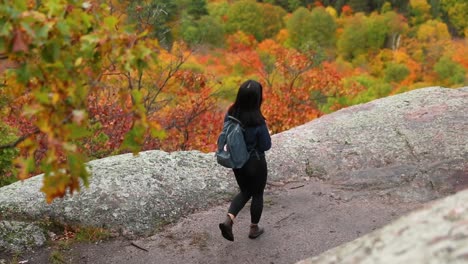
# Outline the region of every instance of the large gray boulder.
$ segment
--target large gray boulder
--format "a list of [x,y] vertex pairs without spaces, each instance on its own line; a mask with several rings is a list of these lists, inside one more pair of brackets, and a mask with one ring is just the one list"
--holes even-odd
[[391,196],[411,201],[426,201],[451,194],[468,186],[468,87],[460,89],[450,89],[433,87],[413,91],[346,108],[280,134],[274,137],[275,146],[269,155],[271,171],[275,174],[300,176],[306,174],[343,188],[359,191],[373,191],[380,195]]
[[[408,200],[426,201],[453,193],[468,186],[468,88],[450,89],[433,87],[409,92],[340,110],[288,131],[273,136],[273,149],[267,153],[270,182],[310,177],[316,177],[340,187],[364,192],[371,191],[377,194]],[[137,156],[126,154],[89,162],[92,175],[90,187],[77,194],[56,200],[51,204],[46,204],[44,196],[39,191],[43,178],[39,176],[1,188],[0,193],[0,221],[20,221],[31,222],[50,221],[75,225],[103,227],[129,235],[150,235],[161,225],[199,208],[205,208],[222,200],[237,189],[231,171],[217,165],[212,152],[206,154],[196,151],[168,153],[161,151],[146,151]]]
[[418,263],[431,264],[468,263],[468,189],[436,202],[429,204],[422,209],[398,220],[380,229],[355,240],[325,252],[318,256],[298,262],[297,264],[352,264],[356,263],[365,264],[379,263],[384,264],[395,264]]
[[147,151],[135,156],[128,154],[114,156],[99,160],[91,161],[89,165],[92,175],[89,188],[85,188],[79,193],[60,199],[56,199],[50,204],[46,204],[44,194],[39,191],[43,179],[42,175],[1,188],[0,195],[0,219],[11,219],[27,221],[49,221],[86,226],[103,227],[126,234],[149,235],[158,227],[194,209],[204,208],[235,191],[235,185],[228,177],[228,170],[221,168],[215,164],[213,154],[204,154],[196,151],[168,153],[161,151]]

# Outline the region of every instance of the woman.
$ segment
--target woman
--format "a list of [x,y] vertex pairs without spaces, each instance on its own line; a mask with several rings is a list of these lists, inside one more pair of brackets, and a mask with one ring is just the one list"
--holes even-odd
[[267,179],[267,164],[265,158],[265,152],[271,148],[271,140],[265,120],[261,112],[262,96],[262,87],[260,83],[249,79],[240,86],[235,102],[230,107],[226,116],[225,121],[227,120],[227,115],[233,116],[242,122],[244,129],[244,136],[248,151],[251,153],[250,158],[242,168],[233,170],[240,192],[235,196],[230,205],[225,222],[219,224],[223,237],[230,241],[234,241],[234,237],[232,232],[232,228],[235,218],[248,201],[252,198],[250,211],[251,219],[249,238],[254,239],[263,234],[264,230],[258,226],[261,216],[263,208],[263,194]]

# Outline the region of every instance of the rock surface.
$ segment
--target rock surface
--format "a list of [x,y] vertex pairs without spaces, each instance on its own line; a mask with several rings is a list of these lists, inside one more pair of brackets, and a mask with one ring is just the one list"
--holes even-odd
[[[407,201],[426,201],[453,193],[468,186],[468,101],[468,88],[458,89],[434,88],[416,90],[406,93],[347,108],[322,117],[299,127],[273,136],[273,149],[267,153],[270,182],[297,178],[314,177],[344,189],[360,191],[371,191],[381,196],[389,196]],[[217,165],[212,153],[204,154],[196,151],[167,153],[160,151],[146,151],[135,157],[130,154],[116,156],[90,162],[92,177],[90,187],[73,196],[58,200],[48,205],[39,190],[42,183],[42,175],[4,187],[0,189],[0,220],[30,221],[49,221],[86,226],[104,227],[125,235],[151,235],[160,226],[196,209],[209,207],[237,189],[230,171]]]
[[21,252],[25,250],[30,250],[39,246],[43,246],[46,241],[46,237],[43,229],[35,224],[30,223],[26,223],[14,221],[0,221],[0,249],[8,249],[13,252]]
[[209,206],[211,202],[218,200],[227,194],[234,191],[235,184],[228,179],[228,170],[223,169],[216,165],[212,154],[204,154],[196,151],[167,153],[162,151],[149,151],[141,153],[136,157],[131,154],[120,155],[93,161],[89,163],[93,175],[89,188],[84,188],[82,192],[62,199],[57,199],[51,204],[45,203],[44,195],[38,191],[42,182],[42,175],[22,182],[18,182],[0,189],[0,219],[13,219],[31,221],[49,221],[86,226],[102,227],[130,235],[149,235],[159,226],[174,220],[185,212]]
[[468,263],[468,189],[429,205],[423,209],[406,216],[383,228],[350,242],[330,250],[318,256],[296,263],[299,264],[344,264],[359,263],[363,264],[378,263],[386,264],[413,263],[437,264],[442,263]]
[[373,101],[366,104],[349,107],[277,135],[274,142],[276,147],[269,154],[271,171],[275,174],[284,174],[300,176],[305,172],[310,176],[320,178],[327,182],[354,190],[372,190],[381,195],[392,195],[407,200],[426,201],[451,194],[468,186],[468,87],[461,89],[448,89],[432,87],[413,91]]

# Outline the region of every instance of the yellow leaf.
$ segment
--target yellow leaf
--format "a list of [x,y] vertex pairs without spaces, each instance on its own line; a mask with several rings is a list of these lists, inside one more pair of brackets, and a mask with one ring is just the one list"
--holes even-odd
[[83,59],[84,58],[80,57],[76,59],[75,64],[76,67],[80,66],[82,63]]
[[56,105],[60,100],[60,95],[57,93],[53,93],[51,94],[52,98],[52,104]]

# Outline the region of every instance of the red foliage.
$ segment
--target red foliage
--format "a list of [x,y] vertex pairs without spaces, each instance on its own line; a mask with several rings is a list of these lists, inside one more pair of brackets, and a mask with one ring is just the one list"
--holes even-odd
[[240,31],[228,36],[226,42],[228,47],[228,51],[232,52],[236,52],[248,49],[252,48],[258,43],[253,35],[249,35],[241,31]]
[[318,0],[314,2],[314,6],[317,7],[324,7],[324,4],[320,1]]
[[[129,112],[124,110],[119,102],[114,101],[112,97],[90,95],[88,99],[88,108],[90,120],[94,124],[100,124],[99,128],[92,131],[93,136],[85,140],[83,144],[84,150],[91,155],[98,152],[109,153],[118,150],[124,139],[125,134],[130,130],[132,123],[132,116]],[[101,133],[104,133],[108,138],[108,140],[104,142],[100,142],[92,139],[98,138]]]
[[345,16],[349,16],[353,14],[353,12],[352,8],[348,5],[345,5],[342,7],[341,14]]
[[[35,137],[40,147],[34,153],[34,158],[36,162],[36,166],[39,165],[39,161],[43,159],[47,150],[47,137],[42,133],[35,133],[36,127],[34,124],[35,120],[31,120],[23,115],[23,107],[26,103],[31,104],[32,97],[28,95],[26,95],[16,98],[9,106],[9,114],[4,118],[3,122],[9,126],[17,129],[17,135],[22,136],[31,135],[31,137]],[[28,156],[28,153],[24,150],[22,150],[21,155],[24,156]],[[33,174],[40,173],[38,167]]]

